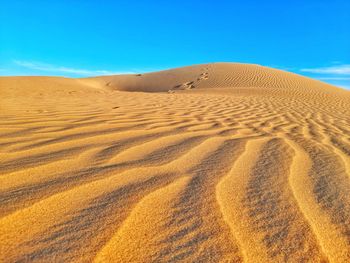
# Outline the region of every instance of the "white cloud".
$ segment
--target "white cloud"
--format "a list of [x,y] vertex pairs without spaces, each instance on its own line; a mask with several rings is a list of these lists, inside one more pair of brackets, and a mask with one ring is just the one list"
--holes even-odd
[[350,77],[320,77],[317,79],[324,80],[350,80]]
[[88,76],[108,75],[121,74],[131,74],[135,72],[117,72],[105,70],[95,70],[79,69],[60,66],[38,62],[29,61],[17,60],[12,61],[17,65],[23,67],[34,70],[59,73]]
[[348,85],[347,85],[340,83],[341,84],[337,83],[331,83],[332,85],[337,86],[341,88],[343,88],[349,90],[350,90],[350,86]]
[[306,72],[320,74],[326,74],[345,75],[350,75],[350,65],[348,64],[344,64],[342,65],[338,65],[327,67],[315,68],[311,68],[301,69],[302,72]]

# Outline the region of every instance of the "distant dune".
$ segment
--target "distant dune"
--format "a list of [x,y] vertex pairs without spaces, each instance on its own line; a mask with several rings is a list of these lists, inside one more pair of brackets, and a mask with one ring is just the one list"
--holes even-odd
[[212,63],[143,74],[107,76],[79,79],[52,77],[0,77],[0,262],[267,262],[350,262],[350,92],[318,81],[291,73],[256,65],[228,63]]

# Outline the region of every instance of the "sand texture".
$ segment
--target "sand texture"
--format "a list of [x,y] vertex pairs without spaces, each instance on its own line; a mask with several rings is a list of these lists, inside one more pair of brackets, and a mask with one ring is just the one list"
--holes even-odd
[[225,63],[213,63],[144,74],[110,76],[81,79],[53,77],[1,77],[0,83],[0,262],[300,262],[350,262],[350,92],[321,82],[290,73],[256,65]]

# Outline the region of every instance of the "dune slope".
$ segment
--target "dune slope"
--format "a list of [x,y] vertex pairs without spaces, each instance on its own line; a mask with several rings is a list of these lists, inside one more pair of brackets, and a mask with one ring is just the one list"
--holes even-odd
[[50,77],[0,77],[0,262],[255,262],[350,262],[350,92],[295,74],[256,65],[225,63],[213,63],[144,74],[109,76],[81,79]]

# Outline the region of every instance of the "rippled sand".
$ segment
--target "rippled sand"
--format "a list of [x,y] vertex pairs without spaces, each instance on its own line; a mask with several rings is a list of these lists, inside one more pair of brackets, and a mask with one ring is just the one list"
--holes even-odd
[[313,80],[290,73],[254,65],[215,63],[147,74],[76,79],[45,77],[0,77],[0,262],[270,262],[350,262],[350,92]]

